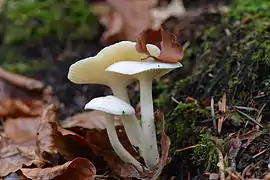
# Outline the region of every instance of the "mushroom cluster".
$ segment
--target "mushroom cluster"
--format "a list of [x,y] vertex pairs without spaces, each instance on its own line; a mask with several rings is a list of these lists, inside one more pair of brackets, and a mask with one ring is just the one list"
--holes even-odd
[[[182,66],[179,62],[173,63],[169,63],[157,61],[155,57],[160,56],[160,49],[156,46],[148,43],[146,46],[150,56],[143,53],[139,53],[136,49],[136,42],[123,41],[106,47],[95,56],[80,60],[70,66],[68,77],[73,83],[80,84],[101,84],[106,85],[112,89],[113,95],[93,99],[88,103],[86,104],[85,109],[92,109],[102,111],[108,116],[107,131],[110,142],[117,155],[125,162],[133,164],[139,171],[143,171],[146,169],[152,170],[157,166],[160,157],[157,142],[152,93],[152,81],[158,78],[174,69]],[[117,136],[114,123],[115,119],[114,116],[121,116],[122,122],[126,133],[131,144],[138,149],[141,156],[144,160],[146,167],[136,160],[121,144]],[[141,121],[139,121],[135,115],[135,110],[130,104],[130,100],[128,96],[127,86],[135,80],[138,80],[140,84]]]

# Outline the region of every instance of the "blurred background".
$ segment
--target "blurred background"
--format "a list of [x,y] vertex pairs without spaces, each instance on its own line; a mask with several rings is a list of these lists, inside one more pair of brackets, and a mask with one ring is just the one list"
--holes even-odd
[[130,0],[132,1],[111,0],[107,1],[97,0],[1,0],[0,53],[0,66],[9,71],[25,75],[31,76],[53,86],[55,92],[60,99],[63,106],[65,116],[73,113],[81,109],[88,100],[101,95],[105,92],[102,87],[94,85],[74,85],[67,80],[66,76],[68,71],[68,67],[77,60],[94,55],[105,46],[123,40],[130,40],[135,41],[139,33],[143,30],[149,28],[157,29],[162,26],[180,36],[179,41],[182,45],[187,44],[201,36],[201,23],[196,26],[195,19],[204,20],[200,17],[204,14],[212,14],[209,18],[213,21],[218,20],[220,15],[228,12],[230,1],[224,0],[220,1],[202,0],[191,1],[173,0]]

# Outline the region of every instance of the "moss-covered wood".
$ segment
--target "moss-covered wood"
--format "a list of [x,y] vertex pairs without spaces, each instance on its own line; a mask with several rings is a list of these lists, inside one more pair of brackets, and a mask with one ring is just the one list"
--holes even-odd
[[[189,150],[176,154],[174,150],[202,142],[209,142],[209,139],[219,137],[214,130],[212,124],[210,111],[196,104],[189,104],[185,103],[186,96],[190,96],[202,101],[213,96],[216,103],[226,92],[228,105],[233,105],[252,106],[256,96],[264,94],[261,98],[255,99],[258,108],[263,104],[267,104],[265,111],[269,111],[270,87],[270,25],[269,21],[270,13],[270,2],[265,0],[245,0],[247,1],[236,0],[231,6],[231,11],[224,17],[212,15],[211,21],[195,22],[197,29],[201,29],[203,32],[199,38],[194,41],[190,41],[190,45],[186,50],[183,62],[184,67],[172,73],[170,81],[164,80],[157,85],[156,92],[157,97],[155,101],[158,108],[162,109],[166,113],[167,127],[167,131],[172,141],[172,150],[173,160],[170,167],[177,166],[185,172],[185,169],[190,169],[196,163],[205,170],[217,170],[217,156],[216,151],[209,144],[205,147],[199,146],[194,150]],[[231,131],[240,131],[247,119],[243,118],[238,118],[240,126],[231,126],[232,122],[228,122],[227,130],[231,128]],[[230,129],[227,133],[220,135],[221,138],[226,138]]]

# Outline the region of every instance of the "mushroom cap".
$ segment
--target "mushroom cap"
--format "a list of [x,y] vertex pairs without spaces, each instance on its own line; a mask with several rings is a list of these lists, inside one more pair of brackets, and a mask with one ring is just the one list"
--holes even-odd
[[131,115],[135,114],[135,110],[131,105],[116,97],[111,95],[108,96],[95,98],[93,99],[85,105],[85,109],[90,109],[97,110],[105,112],[109,114],[116,115]]
[[[136,43],[129,41],[123,41],[118,43],[117,43],[110,46],[106,47],[100,51],[97,55],[93,57],[89,57],[78,61],[70,66],[68,74],[68,79],[74,83],[79,84],[101,84],[108,85],[114,79],[126,78],[126,77],[113,73],[104,70],[112,64],[119,61],[139,61],[143,58],[145,58],[148,56],[145,54],[137,52],[135,47]],[[156,46],[148,43],[147,48],[152,56],[158,56],[160,53],[160,49]],[[149,58],[150,60],[154,60],[153,58]]]
[[155,61],[156,62],[150,61],[139,61],[141,62],[135,61],[120,61],[122,62],[117,62],[113,64],[106,69],[106,71],[114,72],[125,75],[130,75],[135,76],[139,74],[146,73],[147,73],[147,76],[149,76],[153,78],[158,78],[176,68],[182,67],[182,64],[180,63],[166,63]]

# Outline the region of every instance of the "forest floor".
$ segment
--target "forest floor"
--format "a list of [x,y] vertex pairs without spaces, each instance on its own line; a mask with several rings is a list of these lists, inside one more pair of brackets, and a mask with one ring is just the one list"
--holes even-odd
[[[164,111],[166,123],[166,131],[172,142],[170,154],[172,160],[163,171],[162,179],[218,179],[220,173],[225,172],[226,178],[237,179],[263,179],[270,171],[270,128],[269,124],[270,112],[269,100],[270,96],[270,26],[269,21],[270,3],[263,1],[253,2],[248,0],[248,3],[237,1],[232,6],[229,1],[223,1],[222,5],[229,5],[231,11],[225,15],[218,12],[210,13],[203,13],[198,16],[188,14],[180,18],[169,18],[162,26],[179,35],[181,44],[185,46],[185,56],[182,69],[174,71],[160,81],[155,83],[154,94],[156,108]],[[54,60],[60,55],[50,54],[45,59],[45,67],[24,74],[39,80],[46,85],[50,85],[53,89],[54,95],[59,99],[60,105],[60,121],[82,111],[85,104],[91,99],[111,93],[107,87],[99,85],[76,85],[67,80],[67,73],[70,65],[80,58],[94,55],[104,47],[100,41],[101,33],[95,38],[85,43],[79,49],[76,57],[68,58],[62,61]],[[196,8],[204,7],[205,1],[200,0],[190,3],[184,2],[187,8]],[[135,106],[138,102],[138,93],[134,85],[129,88]],[[224,171],[220,169],[220,163],[227,167]],[[220,4],[213,4],[213,8],[221,5]],[[248,9],[243,10],[244,6]],[[207,2],[211,4],[212,0]]]

